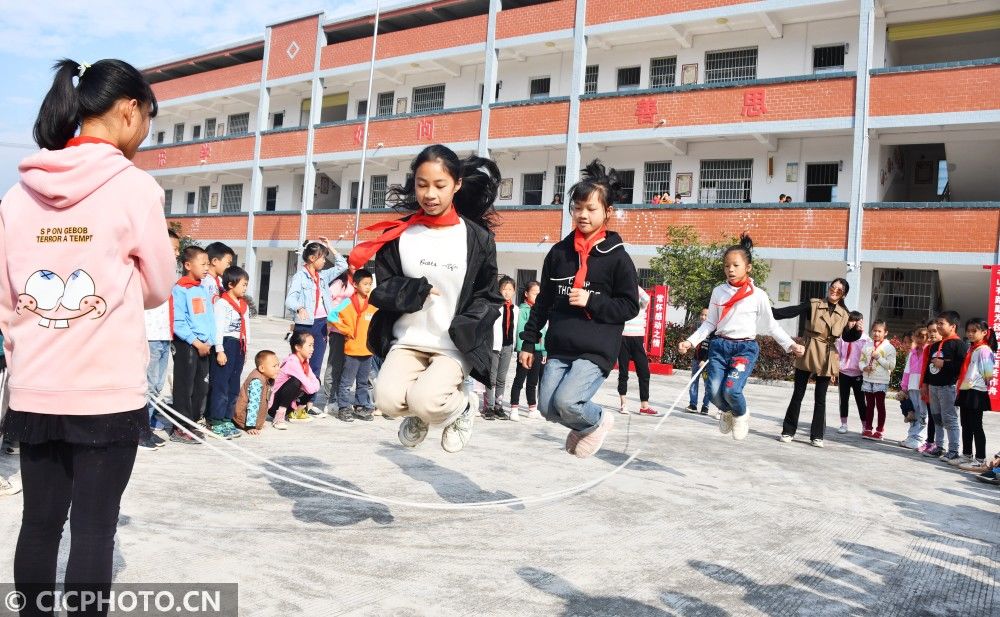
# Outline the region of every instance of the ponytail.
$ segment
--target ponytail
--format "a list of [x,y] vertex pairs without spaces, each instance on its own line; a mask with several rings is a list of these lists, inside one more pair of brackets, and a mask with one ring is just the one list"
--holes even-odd
[[748,264],[752,264],[753,240],[747,232],[744,232],[740,235],[738,243],[727,248],[723,255],[724,259],[730,252],[742,252]]
[[85,119],[100,116],[108,112],[120,99],[135,100],[144,105],[150,105],[150,117],[156,117],[158,105],[151,87],[142,74],[134,67],[124,61],[112,59],[101,60],[89,66],[64,58],[52,66],[56,72],[52,85],[42,102],[33,130],[34,139],[41,148],[52,150],[62,149],[75,134]]
[[600,199],[606,210],[610,209],[616,202],[621,200],[620,191],[621,187],[617,171],[613,168],[606,168],[599,159],[595,159],[581,171],[581,180],[572,186],[569,191],[571,204],[586,202],[594,192],[598,193]]

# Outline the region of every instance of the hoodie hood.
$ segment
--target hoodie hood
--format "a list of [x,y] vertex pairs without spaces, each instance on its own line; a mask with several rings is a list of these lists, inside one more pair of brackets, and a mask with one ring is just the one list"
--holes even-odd
[[43,150],[23,160],[19,166],[21,182],[34,198],[50,207],[62,209],[72,207],[90,195],[116,176],[133,165],[119,150],[110,144],[98,143],[84,143],[59,150]]

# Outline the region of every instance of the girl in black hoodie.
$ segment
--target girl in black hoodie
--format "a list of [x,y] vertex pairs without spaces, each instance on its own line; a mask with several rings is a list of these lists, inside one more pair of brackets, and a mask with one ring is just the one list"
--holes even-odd
[[615,418],[591,400],[614,366],[620,347],[624,323],[639,313],[638,279],[635,267],[620,236],[606,229],[619,188],[616,173],[595,160],[583,170],[582,180],[571,188],[571,211],[575,230],[551,249],[543,264],[540,292],[521,337],[523,344],[518,361],[530,370],[542,328],[548,323],[545,345],[549,357],[540,383],[539,408],[547,420],[559,423],[571,429],[566,441],[566,450],[580,458],[592,456],[599,450],[612,426]]

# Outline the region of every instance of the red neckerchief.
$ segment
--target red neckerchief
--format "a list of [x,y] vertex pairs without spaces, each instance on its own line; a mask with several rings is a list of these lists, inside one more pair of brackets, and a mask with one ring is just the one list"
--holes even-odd
[[867,367],[872,367],[875,360],[876,354],[878,350],[885,341],[885,339],[874,345],[871,356],[867,365]]
[[200,281],[193,278],[189,276],[183,276],[177,281],[177,285],[187,289],[200,286]]
[[369,298],[364,297],[364,302],[362,305],[359,299],[362,294],[355,292],[351,298],[351,302],[357,313],[357,317],[354,328],[354,338],[357,339],[358,329],[364,314],[369,305]]
[[223,291],[222,281],[219,276],[213,275],[213,279],[215,280],[217,287],[217,293],[216,298],[213,299],[213,302],[224,295],[228,295]]
[[529,307],[533,307],[535,304],[535,302],[529,298],[527,297],[526,296],[525,301],[529,306]]
[[309,274],[314,283],[315,289],[315,304],[313,313],[315,314],[319,309],[320,301],[320,288],[319,279],[320,281],[319,272],[311,270],[307,267],[304,266],[305,271]]
[[239,313],[241,317],[240,328],[240,341],[241,349],[245,355],[247,348],[246,312],[248,307],[247,302],[242,298],[240,298],[239,302],[234,301],[229,292],[219,297],[225,300],[230,306]]
[[[185,275],[178,280],[176,284],[186,289],[197,287],[201,286],[201,282],[189,276]],[[169,302],[169,313],[171,336],[172,341],[174,334],[174,309],[173,296],[171,295]]]
[[957,383],[958,388],[961,389],[961,384],[965,377],[968,368],[971,362],[971,359],[975,350],[979,347],[987,345],[987,342],[984,340],[972,345],[965,357],[960,371]]
[[588,270],[588,260],[591,249],[605,238],[607,233],[606,229],[602,226],[599,230],[592,235],[588,240],[578,228],[574,234],[574,248],[578,255],[579,259],[579,267],[575,275],[572,288],[583,289]]
[[504,306],[505,323],[504,336],[510,329],[513,311],[512,310],[512,303],[509,301],[505,301]]
[[404,219],[380,222],[365,228],[363,231],[383,231],[376,239],[359,243],[351,252],[348,258],[348,262],[353,269],[363,268],[377,253],[384,245],[401,236],[404,231],[410,227],[418,224],[433,228],[452,226],[459,224],[461,219],[453,206],[443,214],[436,216],[428,215],[421,211],[414,214]]
[[308,376],[310,374],[311,368],[309,364],[309,359],[304,360],[300,359],[300,364],[304,375]]
[[118,146],[110,141],[101,138],[89,136],[77,136],[72,138],[66,143],[65,147],[71,147],[86,144],[105,144],[110,145],[118,149]]
[[[721,305],[722,311],[718,324],[722,322],[739,301],[751,295],[752,295],[754,286],[751,278],[747,277],[737,288],[737,290],[731,298]],[[729,285],[734,286],[730,283]]]

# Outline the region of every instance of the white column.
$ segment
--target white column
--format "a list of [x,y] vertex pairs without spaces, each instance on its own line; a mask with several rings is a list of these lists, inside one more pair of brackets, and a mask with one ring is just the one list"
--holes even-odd
[[[565,187],[570,187],[578,181],[581,165],[581,154],[578,140],[579,132],[580,94],[583,92],[587,59],[587,46],[585,34],[586,16],[586,0],[577,0],[573,38],[574,44],[574,52],[572,70],[570,81],[570,101],[566,143],[566,168]],[[565,237],[571,230],[572,224],[567,205],[562,209],[561,237]],[[565,204],[569,204],[568,199],[564,199]]]
[[[846,277],[852,288],[858,291],[857,297],[863,297],[861,293],[862,243],[864,204],[867,193],[867,175],[870,144],[868,130],[868,118],[870,71],[873,48],[874,14],[871,0],[859,0],[858,66],[857,70],[851,193],[848,236],[847,241],[847,273]],[[867,313],[870,307],[861,307],[862,312]]]
[[488,26],[485,54],[484,79],[483,86],[483,99],[481,105],[481,121],[478,148],[478,156],[489,157],[488,145],[491,105],[495,101],[495,94],[498,75],[498,60],[495,42],[495,34],[497,14],[501,9],[501,0],[490,0]]
[[260,158],[262,138],[261,134],[266,127],[269,110],[269,90],[266,85],[271,44],[272,29],[268,27],[265,34],[265,45],[260,84],[256,125],[254,135],[254,150],[247,224],[247,233],[245,247],[245,267],[249,280],[248,293],[259,302],[261,290],[256,290],[257,261],[254,243],[254,213],[259,210],[262,199],[262,175],[259,162]]

